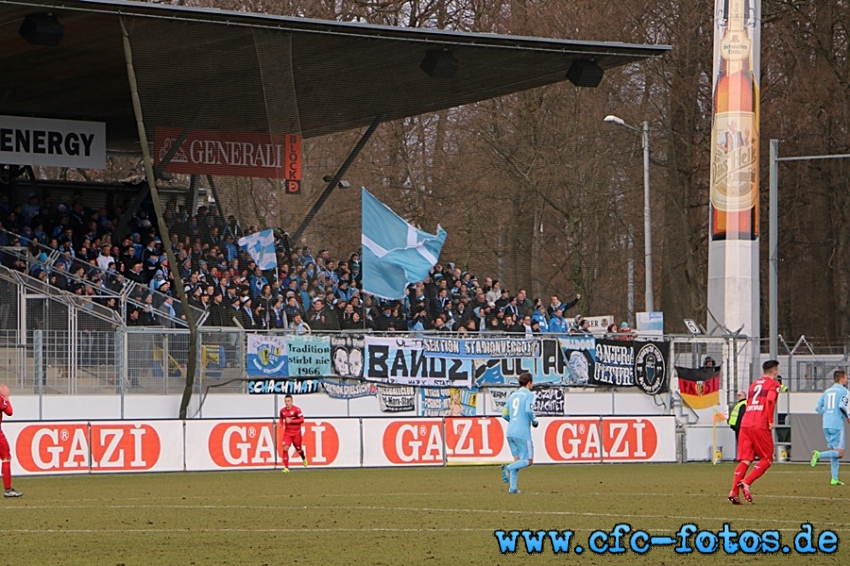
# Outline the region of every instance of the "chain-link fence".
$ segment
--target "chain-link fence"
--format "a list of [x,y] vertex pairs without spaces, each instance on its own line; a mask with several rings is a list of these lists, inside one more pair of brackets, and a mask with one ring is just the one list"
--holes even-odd
[[[146,291],[135,299],[131,287],[114,294],[71,293],[30,274],[38,264],[52,272],[56,262],[40,260],[26,248],[4,248],[4,252],[30,267],[19,270],[0,265],[0,379],[23,392],[43,394],[177,394],[184,390],[190,347],[196,348],[198,367],[195,382],[195,392],[244,392],[246,385],[246,351],[247,333],[240,329],[202,327],[194,344],[190,339],[190,332],[156,310],[157,293]],[[693,368],[703,367],[708,357],[721,369],[721,388],[728,397],[720,402],[732,403],[736,390],[745,390],[754,377],[748,340],[737,336],[673,336],[670,365]],[[781,372],[790,391],[821,391],[831,384],[833,371],[850,367],[850,354],[820,354],[802,337],[792,348],[784,343],[779,356]],[[119,313],[135,302],[158,313],[148,326],[133,326]],[[90,290],[101,290],[87,279]]]

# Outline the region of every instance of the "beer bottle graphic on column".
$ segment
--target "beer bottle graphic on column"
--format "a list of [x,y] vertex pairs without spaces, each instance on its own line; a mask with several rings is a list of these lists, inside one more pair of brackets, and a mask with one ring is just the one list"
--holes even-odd
[[746,27],[750,0],[727,0],[727,28],[720,44],[720,70],[714,93],[714,110],[712,134],[712,153],[710,179],[711,240],[754,240],[758,238],[758,134],[757,130],[758,90],[751,63],[753,44]]

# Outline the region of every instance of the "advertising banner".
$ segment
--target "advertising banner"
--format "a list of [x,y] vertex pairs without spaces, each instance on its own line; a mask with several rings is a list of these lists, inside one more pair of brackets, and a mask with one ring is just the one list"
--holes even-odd
[[363,378],[365,341],[363,335],[335,335],[330,338],[331,344],[331,353],[333,365],[333,375],[348,378]]
[[450,417],[445,420],[445,442],[446,464],[451,465],[462,465],[508,463],[513,460],[505,437],[507,421],[499,417]]
[[351,399],[377,395],[378,389],[376,384],[352,379],[341,379],[339,380],[322,380],[321,385],[322,391],[330,397],[336,399]]
[[331,344],[329,336],[291,335],[287,337],[287,343],[289,370],[289,375],[293,377],[302,377],[313,376],[318,377],[331,375]]
[[473,368],[471,359],[450,356],[426,355],[422,339],[400,338],[379,338],[367,337],[365,341],[366,345],[366,355],[365,378],[372,381],[380,381],[391,384],[417,385],[428,387],[471,387]]
[[546,463],[637,462],[676,462],[675,443],[675,417],[589,417],[585,418],[542,418],[540,427],[531,431],[535,445],[535,462]]
[[[227,421],[186,421],[186,445],[197,447],[186,452],[186,471],[240,469],[269,469],[282,466],[279,450],[280,433],[275,419],[263,420]],[[360,462],[360,437],[356,419],[307,420],[302,426],[303,445],[310,465],[329,467],[357,467]],[[292,451],[289,457],[299,461]]]
[[423,416],[475,416],[477,412],[477,404],[478,400],[477,389],[443,388],[420,388]]
[[183,421],[157,421],[150,423],[115,421],[116,422],[22,423],[5,423],[3,429],[13,449],[13,475],[162,471],[183,471]]
[[104,169],[106,162],[106,126],[104,122],[91,122],[25,117],[0,116],[0,163],[22,165],[63,167],[87,169]]
[[[253,132],[242,132],[196,129],[185,132],[183,128],[155,127],[154,154],[155,163],[158,167],[171,155],[164,169],[169,172],[176,173],[282,179],[286,181],[285,187],[288,194],[300,193],[301,173],[301,136],[296,134],[276,135]],[[178,145],[182,135],[184,140]]]
[[371,440],[363,445],[363,467],[440,465],[444,464],[444,446],[442,430],[442,419],[412,419],[362,419],[363,437]]
[[319,379],[261,379],[248,381],[247,393],[252,395],[265,394],[281,394],[300,395],[320,392],[322,383]]
[[288,377],[290,373],[286,338],[282,336],[255,334],[247,334],[247,353],[246,360],[248,377]]
[[392,386],[382,385],[377,387],[377,394],[381,411],[393,413],[406,412],[411,412],[415,410],[415,388],[410,386]]
[[[283,466],[279,451],[280,430],[275,418],[248,420],[128,421],[101,422],[6,423],[4,429],[13,451],[13,472],[14,476],[94,473],[274,469]],[[302,427],[303,446],[311,467],[360,467],[367,467],[465,465],[506,463],[512,460],[505,436],[507,422],[499,417],[473,417],[434,418],[340,418],[307,420]],[[540,427],[532,430],[536,463],[649,462],[676,462],[675,417],[666,417],[540,417]],[[299,457],[291,451],[290,457],[297,465]]]

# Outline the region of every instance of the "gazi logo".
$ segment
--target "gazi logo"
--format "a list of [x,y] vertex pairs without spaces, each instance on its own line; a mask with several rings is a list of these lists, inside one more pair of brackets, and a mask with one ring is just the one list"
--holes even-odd
[[[244,467],[269,467],[274,465],[276,460],[280,463],[278,450],[282,437],[282,430],[275,430],[275,426],[267,421],[262,422],[230,422],[216,424],[210,433],[208,444],[210,456],[216,465],[223,468]],[[337,458],[340,448],[339,436],[333,425],[325,421],[313,421],[302,424],[303,446],[307,454],[310,465],[325,466],[332,464]]]
[[456,459],[489,459],[499,455],[504,445],[504,432],[500,423],[500,419],[483,417],[477,418],[452,417],[445,420],[446,457],[452,457]]
[[[327,421],[305,421],[302,426],[302,446],[307,456],[308,461],[311,466],[327,466],[333,464],[339,455],[340,447],[339,435],[334,425]],[[277,437],[279,447],[281,443],[283,428],[278,426]],[[281,464],[283,459],[279,458],[277,463]]]
[[556,419],[548,423],[545,433],[545,446],[548,454],[554,461],[582,461],[649,460],[654,456],[658,443],[658,436],[655,427],[651,421],[639,418],[615,419],[595,419]]
[[443,445],[440,419],[427,421],[397,421],[390,423],[384,431],[383,440],[383,450],[387,459],[394,464],[443,464]]
[[88,424],[56,424],[52,425],[33,425],[25,427],[18,436],[16,450],[18,461],[25,470],[32,472],[66,472],[88,470],[91,457],[91,471],[105,470],[114,471],[139,471],[151,469],[159,460],[161,453],[161,441],[155,429],[149,425],[135,424],[92,424],[90,434]]
[[273,466],[275,462],[275,450],[272,424],[268,421],[263,422],[234,422],[220,423],[214,426],[209,436],[208,447],[211,458],[216,465],[223,468]]

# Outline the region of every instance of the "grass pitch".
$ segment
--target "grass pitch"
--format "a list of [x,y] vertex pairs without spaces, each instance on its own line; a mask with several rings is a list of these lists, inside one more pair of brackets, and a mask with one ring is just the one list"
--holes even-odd
[[[828,466],[776,465],[754,486],[754,505],[731,506],[727,499],[733,468],[731,464],[590,465],[534,466],[520,473],[521,495],[509,496],[496,467],[331,470],[295,469],[287,476],[277,471],[17,478],[14,484],[26,496],[2,501],[0,564],[129,565],[427,564],[755,564],[847,564],[850,560],[850,519],[846,518],[850,488],[830,486]],[[596,555],[590,552],[555,555],[548,539],[541,554],[529,555],[521,541],[516,554],[501,555],[494,530],[574,530],[574,544],[584,545],[593,531],[624,523],[653,535],[673,536],[687,521],[716,532],[727,522],[733,530],[779,530],[784,544],[790,544],[803,522],[811,522],[816,534],[828,528],[840,538],[836,554],[801,557],[795,553],[764,555],[695,554],[678,557],[670,547],[655,547],[646,554]]]

